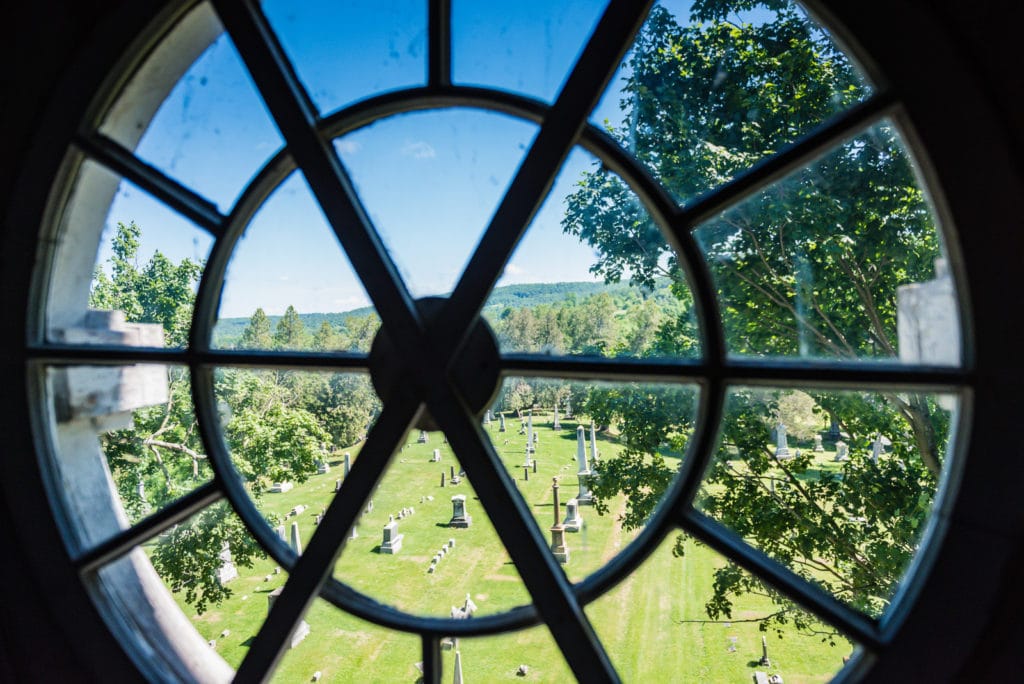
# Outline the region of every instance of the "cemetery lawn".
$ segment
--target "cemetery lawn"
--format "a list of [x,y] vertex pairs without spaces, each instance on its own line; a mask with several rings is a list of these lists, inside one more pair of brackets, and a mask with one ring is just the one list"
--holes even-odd
[[[430,433],[428,444],[416,444],[414,432],[405,448],[395,455],[373,497],[373,509],[358,522],[358,538],[349,542],[335,566],[335,577],[381,602],[421,615],[446,616],[470,594],[482,616],[529,602],[528,593],[468,480],[450,485],[450,467],[461,467],[440,433]],[[731,623],[708,621],[703,606],[712,595],[713,571],[725,561],[710,549],[688,541],[683,559],[671,555],[675,535],[670,535],[631,577],[585,608],[587,614],[624,681],[679,682],[749,682],[755,669],[782,675],[787,684],[828,681],[842,666],[842,658],[853,650],[844,639],[831,646],[820,637],[789,630],[780,640],[773,631],[767,634],[771,668],[758,667],[762,634],[755,619],[778,610],[766,597],[746,595],[735,604]],[[308,682],[317,670],[326,682],[415,682],[419,675],[414,665],[423,658],[417,636],[391,631],[355,618],[318,598],[306,616],[311,634],[285,655],[273,679],[282,682]],[[525,436],[519,435],[519,420],[507,417],[508,432],[499,433],[497,420],[485,428],[548,540],[553,520],[551,478],[560,477],[560,517],[565,515],[565,501],[577,495],[576,422],[563,419],[561,431],[551,430],[551,415],[535,415],[537,471],[524,480]],[[458,641],[463,673],[468,682],[520,681],[567,682],[574,678],[545,625],[509,634]],[[267,594],[285,583],[287,573],[274,574],[275,562],[264,559],[251,568],[238,567],[239,577],[231,582],[232,597],[199,615],[176,594],[176,600],[204,639],[216,641],[215,649],[236,668],[267,615]],[[635,533],[623,531],[615,519],[625,502],[616,501],[606,516],[598,516],[592,507],[580,506],[584,530],[565,534],[571,560],[563,566],[570,580],[579,582],[628,545]],[[330,470],[282,494],[265,493],[259,505],[263,511],[284,517],[298,504],[309,506],[301,515],[286,518],[286,529],[298,521],[304,545],[315,531],[314,519],[332,500],[335,481],[342,478],[342,453],[333,455]],[[404,545],[396,555],[379,554],[381,531],[389,516],[411,506],[416,513],[397,521]],[[452,513],[451,496],[463,493],[472,524],[467,530],[446,527]],[[619,450],[614,437],[598,434],[600,457],[607,457]],[[451,538],[456,542],[431,575],[427,572],[432,556]],[[452,679],[454,652],[443,650],[444,682]],[[429,462],[434,449],[441,449],[442,462]],[[521,663],[530,669],[524,678],[515,675]],[[439,485],[444,471],[447,486]]]

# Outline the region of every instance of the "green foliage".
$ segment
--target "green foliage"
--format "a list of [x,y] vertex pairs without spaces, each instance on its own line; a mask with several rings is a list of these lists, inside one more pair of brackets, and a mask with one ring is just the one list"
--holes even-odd
[[262,549],[226,503],[219,503],[205,509],[188,523],[175,526],[156,545],[150,558],[156,570],[174,592],[183,592],[187,602],[201,615],[210,605],[217,605],[232,595],[231,589],[218,581],[217,572],[223,563],[221,556],[226,550],[236,567],[252,568],[256,560],[266,557]]
[[140,270],[137,263],[138,258],[140,230],[133,221],[127,225],[119,222],[113,242],[113,255],[110,261],[112,276],[108,276],[101,265],[97,267],[90,295],[90,307],[106,310],[118,309],[124,312],[129,322],[160,323],[164,329],[167,343],[172,346],[182,346],[186,344],[194,297],[194,288],[202,270],[202,265],[185,258],[178,264],[174,264],[158,250]]
[[[808,579],[874,616],[883,612],[912,554],[936,489],[950,417],[929,397],[917,394],[806,393],[733,390],[714,460],[705,476],[700,505],[710,515]],[[938,233],[895,131],[883,122],[819,160],[699,227],[696,232],[717,288],[730,351],[739,355],[853,358],[896,356],[896,286],[929,279],[940,251]],[[634,48],[621,104],[627,125],[611,132],[683,203],[710,192],[868,94],[853,66],[802,12],[788,2],[702,0],[692,5],[692,24],[681,26],[665,8],[655,7]],[[568,202],[562,228],[599,252],[591,271],[614,283],[626,277],[640,286],[667,276],[681,306],[657,322],[657,335],[650,336],[650,315],[639,343],[622,346],[642,355],[693,353],[699,346],[681,266],[652,221],[619,177],[601,166],[584,174]],[[624,492],[631,499],[625,522],[638,526],[648,517],[677,468],[662,453],[668,443],[681,449],[693,425],[688,410],[668,411],[644,388],[594,390],[585,405],[603,424],[618,423],[627,447],[621,456],[601,463],[595,494],[604,501]],[[795,460],[776,462],[768,443],[769,428],[780,415],[798,439],[809,439],[829,418],[838,421],[851,445],[852,459],[831,469],[820,466],[809,449]],[[709,616],[729,616],[735,596],[751,592],[769,594],[784,607],[764,617],[765,626],[793,619],[784,599],[730,564],[716,573],[715,596],[706,604]],[[893,453],[875,463],[865,455],[879,432],[893,440]],[[744,24],[737,13],[758,9],[759,21]],[[680,398],[680,410],[692,405]]]
[[305,348],[309,340],[305,327],[295,308],[290,304],[281,319],[277,323],[274,334],[274,340],[275,348],[287,350],[297,350]]
[[[267,482],[285,480],[301,482],[313,474],[328,445],[347,446],[360,440],[379,405],[366,376],[221,368],[216,374],[216,390],[224,424],[223,429],[233,464],[256,499]],[[135,410],[132,427],[103,435],[103,446],[118,493],[132,522],[166,505],[208,480],[212,475],[191,402],[190,377],[186,368],[172,367],[168,370],[169,402]],[[202,267],[186,259],[176,265],[158,252],[140,269],[136,264],[142,232],[133,224],[119,224],[114,240],[110,277],[98,267],[91,297],[91,306],[123,310],[128,320],[162,324],[168,342],[183,345],[188,340],[194,285]],[[244,565],[263,553],[235,518],[218,509],[210,509],[161,537],[153,554],[154,565],[173,589],[185,591],[188,602],[201,612],[232,594],[230,588],[219,584],[217,577],[223,543],[228,541],[236,562]],[[343,343],[367,350],[379,323],[374,315],[351,317],[343,332],[319,330],[317,336],[309,337],[295,309],[291,306],[272,334],[270,321],[263,310],[257,308],[240,337],[239,347],[255,349],[301,349],[316,343],[332,349]]]
[[270,322],[262,308],[257,308],[250,319],[248,324],[242,333],[238,346],[244,349],[270,349],[273,345],[273,340]]

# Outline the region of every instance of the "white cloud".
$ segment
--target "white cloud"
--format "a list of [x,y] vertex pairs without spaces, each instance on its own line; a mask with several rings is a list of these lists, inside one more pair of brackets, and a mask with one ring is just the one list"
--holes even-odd
[[342,154],[354,154],[361,150],[361,144],[355,140],[345,140],[343,139],[336,142],[336,149]]
[[513,277],[524,275],[527,272],[523,268],[518,266],[514,263],[510,263],[506,265],[503,274],[504,276]]
[[403,155],[410,156],[417,159],[435,158],[436,154],[436,150],[428,143],[424,141],[407,141],[400,151]]

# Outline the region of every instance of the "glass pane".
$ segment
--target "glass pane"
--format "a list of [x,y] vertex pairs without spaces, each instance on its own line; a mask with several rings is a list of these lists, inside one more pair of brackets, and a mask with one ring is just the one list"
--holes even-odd
[[[192,627],[195,635],[190,660],[203,662],[208,668],[211,662],[206,653],[213,652],[234,668],[240,664],[268,612],[267,596],[285,582],[286,574],[270,560],[226,502],[221,502],[206,509],[141,546],[142,558],[138,550],[100,570],[99,577],[105,591],[134,609],[121,614],[124,619],[139,622],[138,632],[145,635],[154,630],[153,619],[166,631],[174,634],[179,649]],[[164,595],[153,587],[161,581],[169,593]],[[149,606],[152,612],[140,609]]]
[[[248,181],[283,144],[279,134],[233,45],[225,34],[220,33],[177,82],[148,124],[127,127],[120,118],[114,118],[103,125],[100,130],[135,152],[143,160],[217,204],[223,213],[227,213]],[[155,89],[165,76],[161,73],[152,77]],[[181,46],[186,55],[194,46]],[[145,131],[138,141],[141,126]],[[139,97],[153,97],[148,92]]]
[[954,284],[946,266],[937,221],[918,182],[900,136],[890,122],[882,122],[803,169],[700,226],[695,233],[710,266],[721,301],[728,348],[733,355],[821,357],[847,359],[886,359],[937,365],[960,364],[959,324]]
[[72,510],[81,515],[79,528],[83,546],[88,548],[106,540],[148,516],[157,513],[212,479],[212,470],[200,438],[192,405],[190,376],[186,367],[152,364],[112,366],[84,366],[50,367],[46,375],[51,401],[57,465],[63,485],[61,490]]
[[339,138],[335,145],[354,182],[365,207],[414,297],[449,294],[503,197],[537,129],[535,125],[502,114],[458,108],[437,111],[417,112],[387,118]]
[[[685,453],[696,413],[697,387],[686,385],[595,382],[545,378],[507,378],[502,387],[492,419],[484,426],[557,558],[571,581],[580,581],[603,566],[626,547],[642,529],[674,479]],[[554,514],[554,478],[558,478],[558,514]]]
[[214,346],[223,348],[367,352],[379,325],[379,319],[349,261],[301,175],[292,173],[273,193],[256,214],[235,247],[228,267],[213,338]]
[[368,375],[360,373],[335,373],[316,371],[222,368],[215,371],[216,398],[224,436],[234,464],[260,509],[268,515],[276,515],[282,519],[293,516],[302,524],[301,539],[307,539],[312,530],[314,514],[325,508],[335,490],[335,481],[346,474],[345,462],[361,443],[381,409]]
[[599,161],[578,147],[570,154],[544,204],[532,221],[485,306],[484,313],[495,332],[502,352],[619,357],[661,357],[692,358],[700,354],[693,299],[681,266],[669,244],[640,201],[618,176],[604,172]]
[[[444,638],[441,643],[442,666],[441,683],[446,684],[465,681],[495,682],[508,680],[534,682],[571,682],[575,679],[558,646],[545,625],[494,636],[465,638]],[[461,673],[461,678],[457,678],[456,672]]]
[[452,4],[452,54],[453,80],[459,83],[488,86],[518,92],[550,102],[554,100],[607,4],[606,0],[577,0],[553,3],[540,0],[488,2],[484,3],[454,0]]
[[623,65],[591,117],[591,122],[614,136],[643,163],[678,201],[685,203],[721,185],[760,160],[779,151],[832,116],[866,98],[872,90],[862,74],[825,31],[794,2],[662,2],[654,7]]
[[367,97],[398,88],[422,85],[426,74],[426,3],[421,0],[392,0],[384,3],[365,0],[357,2],[304,4],[277,0],[263,0],[262,8],[293,64],[311,98],[321,112],[325,113]]
[[321,682],[415,682],[418,672],[415,665],[422,661],[421,641],[418,636],[383,628],[350,615],[320,599],[313,602],[304,618],[309,627],[309,635],[300,643],[286,652],[271,678],[272,682],[314,682],[319,672]]
[[831,680],[857,647],[831,627],[820,622],[711,549],[679,534],[666,539],[652,555],[622,583],[586,607],[586,612],[623,681],[722,682],[752,681],[756,672],[779,676],[786,682],[823,682]]
[[887,393],[873,392],[734,388],[729,393],[719,445],[703,482],[698,508],[800,575],[874,618],[885,613],[923,539],[949,450],[957,402],[956,397],[917,392]]
[[459,462],[442,433],[414,430],[407,435],[406,443],[393,458],[359,519],[356,534],[346,545],[335,568],[335,578],[381,602],[411,613],[439,617],[451,617],[453,607],[466,608],[465,598],[472,595],[477,615],[501,612],[530,602],[530,597],[512,561]]
[[[81,277],[75,264],[54,270],[49,315],[51,327],[47,334],[52,340],[66,343],[162,347],[182,347],[187,344],[196,289],[212,240],[209,235],[132,184],[117,177],[91,162],[85,162],[77,191],[88,192],[99,182],[115,190],[98,239],[97,253],[89,281],[75,282]],[[83,317],[76,305],[80,296],[68,297],[68,290],[83,287],[88,286],[87,312]]]

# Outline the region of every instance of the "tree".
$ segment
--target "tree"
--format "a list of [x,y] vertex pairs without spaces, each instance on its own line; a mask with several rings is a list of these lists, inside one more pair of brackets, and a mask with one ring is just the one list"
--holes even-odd
[[337,331],[328,321],[324,320],[314,335],[312,341],[312,348],[317,351],[333,351],[341,348],[341,338]]
[[[261,372],[239,369],[218,369],[216,387],[232,462],[242,477],[251,496],[258,501],[265,483],[277,479],[303,480],[316,470],[316,462],[324,456],[321,446],[331,438],[310,406],[301,403],[310,396],[292,391],[301,384],[293,372]],[[190,378],[186,367],[169,367],[169,400],[164,404],[135,410],[132,428],[107,433],[101,440],[115,484],[131,521],[135,522],[156,507],[166,505],[213,477],[191,402]],[[134,224],[119,224],[114,238],[109,277],[102,266],[97,268],[90,298],[91,307],[123,310],[128,321],[161,324],[169,342],[183,345],[188,339],[195,284],[202,266],[186,259],[176,265],[158,250],[140,270],[137,263],[142,231]],[[230,587],[220,585],[217,575],[225,542],[229,544],[234,563],[245,568],[265,553],[227,506],[212,507],[160,537],[151,555],[155,567],[173,591],[184,591],[186,600],[200,612],[231,595]],[[257,309],[243,334],[242,347],[271,348],[269,322],[262,309]],[[300,320],[297,326],[284,326],[283,338],[289,345],[297,338],[288,331],[302,332]]]
[[309,338],[299,314],[293,306],[289,305],[284,314],[277,324],[274,334],[274,343],[276,348],[287,350],[297,350],[307,348]]
[[[730,352],[743,355],[854,358],[896,356],[896,286],[929,279],[941,246],[928,207],[893,128],[883,122],[823,158],[699,227],[696,233],[717,288]],[[772,420],[792,402],[784,394],[735,388],[730,395],[717,454],[703,481],[702,509],[797,572],[872,615],[883,612],[914,550],[937,484],[950,419],[929,396],[913,393],[808,392],[818,410],[839,420],[851,443],[853,457],[836,472],[820,472],[808,454],[787,462],[775,461],[766,439]],[[800,10],[781,0],[700,0],[692,5],[691,25],[680,26],[666,9],[656,6],[634,46],[623,102],[625,128],[610,130],[680,200],[687,201],[710,191],[866,95],[867,90],[853,66]],[[585,173],[568,202],[562,229],[596,249],[599,257],[591,270],[611,283],[627,277],[636,285],[648,286],[659,276],[668,277],[681,304],[690,298],[679,260],[623,182],[604,167]],[[601,464],[596,494],[605,499],[622,492],[628,496],[627,525],[641,524],[649,515],[675,470],[658,451],[665,440],[677,449],[684,448],[692,417],[666,416],[653,399],[638,401],[639,389],[597,391],[588,400],[588,410],[622,423],[624,454]],[[699,338],[685,303],[679,316],[662,321],[649,353],[691,355]],[[767,589],[732,565],[716,572],[715,594],[706,606],[710,617],[728,616],[735,595]],[[893,454],[877,463],[865,455],[878,432],[893,440]],[[785,608],[764,623],[797,619]],[[755,22],[738,21],[736,13],[756,9]]]
[[272,349],[274,341],[271,331],[270,322],[262,308],[257,308],[254,312],[242,333],[239,343],[239,347],[245,349]]

